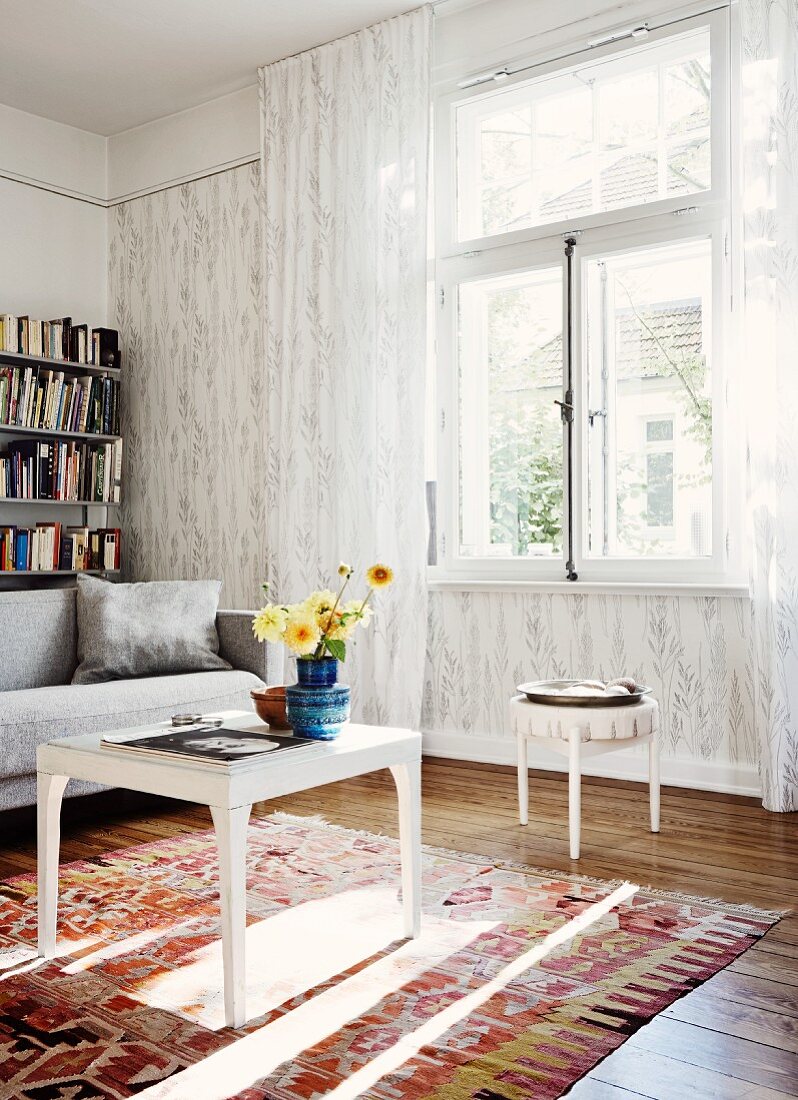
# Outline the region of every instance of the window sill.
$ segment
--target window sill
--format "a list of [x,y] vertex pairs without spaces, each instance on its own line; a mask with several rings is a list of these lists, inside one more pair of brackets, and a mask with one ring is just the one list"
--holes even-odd
[[563,594],[622,595],[646,595],[722,597],[751,599],[750,589],[748,583],[678,582],[634,582],[600,581],[504,580],[496,580],[473,578],[442,578],[428,575],[428,589],[433,592],[460,591],[493,592],[533,592]]

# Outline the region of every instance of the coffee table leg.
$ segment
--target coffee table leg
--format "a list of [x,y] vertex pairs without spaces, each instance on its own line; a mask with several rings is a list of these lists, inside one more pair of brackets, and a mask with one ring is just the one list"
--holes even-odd
[[420,934],[421,914],[421,760],[390,767],[397,789],[399,809],[400,843],[404,923],[405,935],[414,938]]
[[210,807],[216,834],[219,861],[224,983],[225,1022],[227,1026],[240,1027],[246,1022],[245,934],[246,930],[246,837],[251,804],[231,809],[220,807]]
[[51,958],[55,955],[57,911],[61,800],[68,780],[66,776],[37,773],[37,829],[38,921],[38,954],[45,958]]

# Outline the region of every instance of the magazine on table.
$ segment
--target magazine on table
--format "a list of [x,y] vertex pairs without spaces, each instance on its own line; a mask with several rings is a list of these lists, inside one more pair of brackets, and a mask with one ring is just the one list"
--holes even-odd
[[101,740],[102,747],[117,751],[153,755],[163,758],[190,757],[196,763],[226,767],[249,763],[277,755],[300,752],[319,745],[319,741],[289,735],[213,726],[196,725],[192,727],[169,729],[149,735],[139,732],[123,738],[119,733]]

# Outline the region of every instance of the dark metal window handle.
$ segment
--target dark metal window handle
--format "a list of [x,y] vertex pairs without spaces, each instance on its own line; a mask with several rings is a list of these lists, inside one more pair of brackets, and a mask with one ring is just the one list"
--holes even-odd
[[559,402],[562,422],[565,426],[566,446],[566,467],[567,539],[566,580],[575,582],[578,577],[574,560],[574,526],[573,519],[574,497],[573,483],[574,479],[573,468],[574,399],[572,346],[573,338],[573,312],[574,298],[573,275],[573,258],[576,242],[575,235],[569,235],[565,240],[566,294],[566,322],[564,335],[565,369],[564,401]]

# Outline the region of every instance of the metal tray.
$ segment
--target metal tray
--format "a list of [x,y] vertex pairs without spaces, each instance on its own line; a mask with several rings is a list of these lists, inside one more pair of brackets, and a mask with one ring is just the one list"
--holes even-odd
[[636,685],[638,690],[625,696],[602,697],[598,696],[564,696],[560,694],[552,694],[552,690],[557,690],[583,683],[583,680],[549,680],[521,684],[516,687],[519,692],[525,694],[530,701],[539,704],[558,706],[584,708],[596,708],[626,706],[638,703],[653,689],[643,685]]

